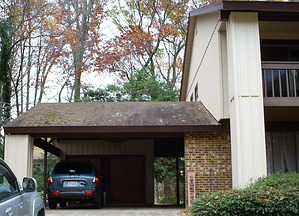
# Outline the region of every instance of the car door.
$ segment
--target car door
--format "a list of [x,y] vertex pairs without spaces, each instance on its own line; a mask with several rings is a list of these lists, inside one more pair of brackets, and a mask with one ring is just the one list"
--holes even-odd
[[3,216],[19,216],[28,215],[28,213],[29,209],[24,205],[23,198],[20,191],[19,185],[16,178],[13,174],[8,167],[7,167],[2,163],[0,163],[0,215]]

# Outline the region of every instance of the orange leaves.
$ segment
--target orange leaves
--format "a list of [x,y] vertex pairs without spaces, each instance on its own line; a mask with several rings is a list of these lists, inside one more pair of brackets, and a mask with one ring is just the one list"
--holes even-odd
[[118,49],[122,49],[125,53],[124,54],[133,54],[141,55],[145,53],[150,53],[153,48],[152,44],[153,40],[153,37],[149,34],[143,31],[139,28],[139,26],[130,25],[127,27],[121,32],[122,34],[115,39],[116,44],[114,45],[118,46]]
[[185,38],[187,23],[187,12],[189,1],[181,0],[118,0],[116,4],[111,7],[109,14],[118,31],[118,35],[106,43],[104,50],[98,50],[97,66],[99,70],[105,70],[106,67],[111,71],[117,71],[124,75],[132,74],[137,70],[141,70],[142,68],[149,67],[153,69],[155,73],[160,73],[162,78],[169,82],[174,83],[180,75],[182,64],[182,52],[185,42]]
[[97,67],[101,70],[105,68],[109,69],[113,71],[121,71],[133,64],[136,64],[136,60],[140,57],[145,57],[149,56],[153,49],[153,39],[152,35],[141,30],[138,26],[134,25],[130,25],[121,30],[121,34],[112,39],[105,44],[104,50],[98,50],[98,57],[97,61],[98,63]]

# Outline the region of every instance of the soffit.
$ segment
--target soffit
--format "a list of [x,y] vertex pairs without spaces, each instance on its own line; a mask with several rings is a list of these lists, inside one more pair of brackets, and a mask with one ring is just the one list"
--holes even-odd
[[259,28],[261,32],[299,32],[299,22],[282,22],[262,21],[260,22],[259,23]]

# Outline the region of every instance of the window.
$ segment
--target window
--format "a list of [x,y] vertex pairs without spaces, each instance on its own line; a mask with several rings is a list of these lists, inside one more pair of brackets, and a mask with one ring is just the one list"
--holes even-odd
[[193,101],[193,93],[190,98],[190,101]]
[[262,68],[263,77],[264,97],[299,97],[299,40],[261,40],[261,59],[263,63]]
[[0,164],[0,200],[3,200],[13,196],[18,193],[18,189],[16,180],[12,174],[7,170],[7,168]]
[[261,57],[262,61],[299,61],[299,41],[295,40],[261,40]]
[[82,174],[89,174],[93,172],[91,165],[87,163],[80,163],[76,162],[72,163],[65,162],[67,163],[59,163],[55,166],[54,171],[55,174],[67,174],[71,173]]
[[269,175],[275,172],[299,172],[299,152],[296,147],[299,143],[299,132],[266,132],[267,165],[268,175]]
[[195,90],[195,101],[199,100],[198,99],[198,83],[197,83],[194,90]]

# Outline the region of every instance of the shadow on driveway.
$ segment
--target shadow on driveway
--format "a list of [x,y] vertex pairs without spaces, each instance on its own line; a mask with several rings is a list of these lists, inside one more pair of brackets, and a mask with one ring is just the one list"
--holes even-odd
[[52,209],[46,208],[46,215],[49,216],[103,216],[115,216],[113,215],[122,216],[175,216],[182,215],[182,213],[185,209],[185,207],[160,206],[142,207],[144,206],[105,206],[100,209],[96,209],[91,205],[84,204],[86,205],[74,205],[68,206],[64,208],[57,207],[57,209]]

